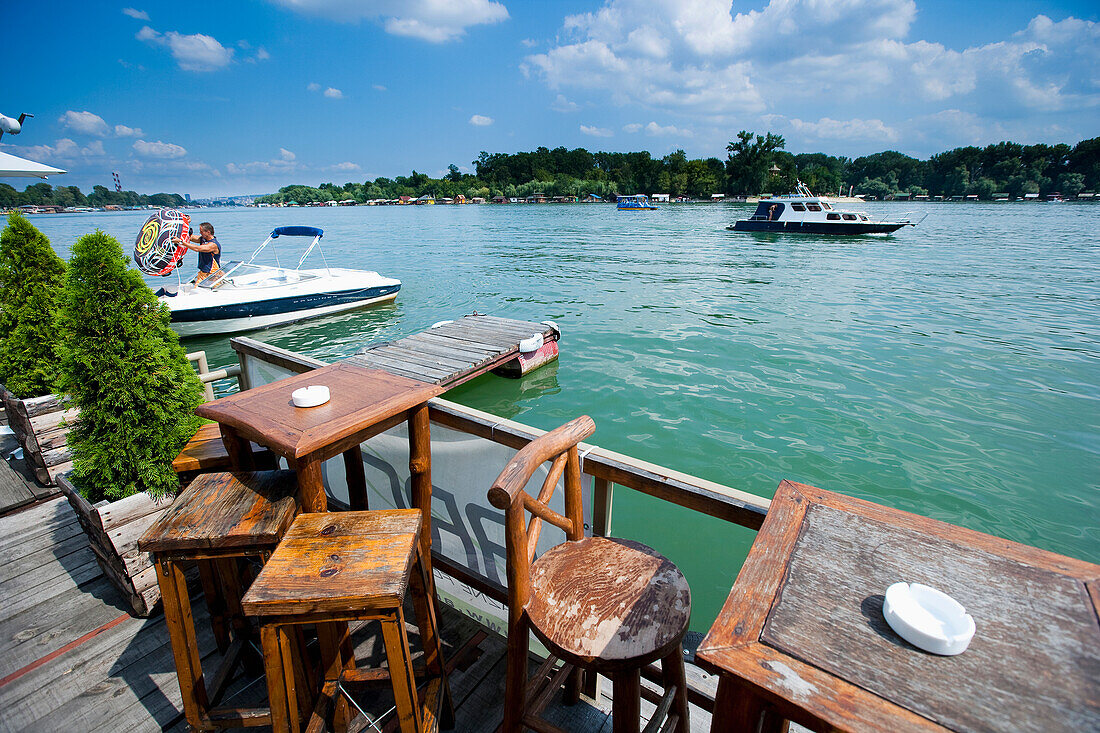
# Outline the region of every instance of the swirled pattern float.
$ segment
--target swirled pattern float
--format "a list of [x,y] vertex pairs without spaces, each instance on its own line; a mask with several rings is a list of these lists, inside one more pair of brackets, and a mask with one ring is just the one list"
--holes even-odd
[[183,243],[172,243],[173,238],[187,239],[190,235],[190,217],[177,210],[164,208],[149,217],[140,230],[135,244],[134,260],[140,270],[148,275],[167,276],[178,266],[187,250]]

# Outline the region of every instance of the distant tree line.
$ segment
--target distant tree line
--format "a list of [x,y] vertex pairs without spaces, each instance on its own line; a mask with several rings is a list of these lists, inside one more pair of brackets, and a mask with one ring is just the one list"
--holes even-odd
[[99,185],[94,186],[91,194],[86,195],[76,186],[61,186],[55,187],[47,183],[38,183],[27,186],[21,193],[8,184],[0,183],[0,208],[11,208],[24,205],[44,206],[49,205],[67,207],[101,207],[109,205],[128,206],[142,206],[149,205],[174,208],[185,205],[186,201],[181,195],[173,193],[140,194],[133,191],[118,192]]
[[294,184],[256,201],[272,203],[301,203],[352,200],[359,202],[429,194],[439,197],[521,197],[536,193],[561,196],[668,193],[674,196],[708,197],[714,193],[753,195],[763,192],[789,192],[799,179],[816,192],[836,192],[854,187],[855,193],[882,197],[901,194],[953,196],[975,194],[986,200],[1001,192],[1019,197],[1026,193],[1077,195],[1080,191],[1100,189],[1100,137],[1069,145],[1023,145],[1006,141],[984,147],[961,147],[920,160],[892,150],[853,159],[821,153],[792,154],[786,151],[783,136],[742,131],[727,147],[727,158],[688,159],[681,149],[657,159],[647,152],[611,153],[561,147],[509,154],[481,152],[474,164],[474,174],[462,173],[454,163],[441,179],[414,170],[411,175],[340,185],[325,183],[318,188]]

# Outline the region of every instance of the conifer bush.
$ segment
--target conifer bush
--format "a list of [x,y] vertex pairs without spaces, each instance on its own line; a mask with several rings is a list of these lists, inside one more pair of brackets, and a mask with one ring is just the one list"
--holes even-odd
[[23,399],[50,394],[56,387],[59,364],[58,346],[59,336],[57,319],[65,277],[65,263],[53,250],[47,237],[34,227],[22,214],[12,213],[0,237],[0,381],[16,396]]
[[144,490],[156,499],[177,491],[179,483],[170,463],[201,424],[192,410],[202,401],[202,387],[170,325],[170,312],[147,287],[138,271],[129,268],[118,240],[99,230],[81,237],[73,246],[60,316],[63,338],[60,384],[80,410],[80,418],[67,438],[74,457],[73,483],[90,501],[117,500]]

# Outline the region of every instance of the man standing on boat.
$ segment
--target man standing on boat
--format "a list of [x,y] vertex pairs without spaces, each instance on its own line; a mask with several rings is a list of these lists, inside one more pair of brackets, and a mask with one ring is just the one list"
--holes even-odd
[[191,234],[187,241],[177,237],[172,238],[173,243],[183,243],[187,248],[198,252],[198,272],[192,282],[199,283],[211,274],[220,269],[220,257],[221,251],[220,244],[215,236],[213,226],[208,222],[204,222],[199,225],[199,234]]

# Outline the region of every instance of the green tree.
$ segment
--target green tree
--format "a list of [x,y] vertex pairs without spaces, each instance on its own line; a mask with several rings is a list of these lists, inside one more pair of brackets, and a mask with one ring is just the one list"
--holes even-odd
[[49,394],[55,390],[59,365],[59,350],[58,314],[65,277],[65,262],[55,254],[48,239],[19,213],[12,213],[0,238],[0,380],[16,397],[27,398]]
[[1075,196],[1085,188],[1085,178],[1084,174],[1078,173],[1063,173],[1057,178],[1056,187],[1062,194],[1069,196]]
[[117,500],[141,491],[160,498],[177,490],[180,485],[170,463],[201,423],[192,410],[203,400],[201,385],[169,325],[170,313],[145,284],[139,272],[128,268],[119,241],[99,230],[80,238],[73,247],[60,317],[63,336],[61,385],[80,410],[80,418],[67,438],[74,457],[74,482],[90,501]]
[[738,140],[729,142],[727,146],[728,157],[726,165],[728,180],[727,192],[732,193],[757,194],[763,190],[775,152],[785,147],[784,137],[768,132],[765,137],[743,130],[738,133]]

